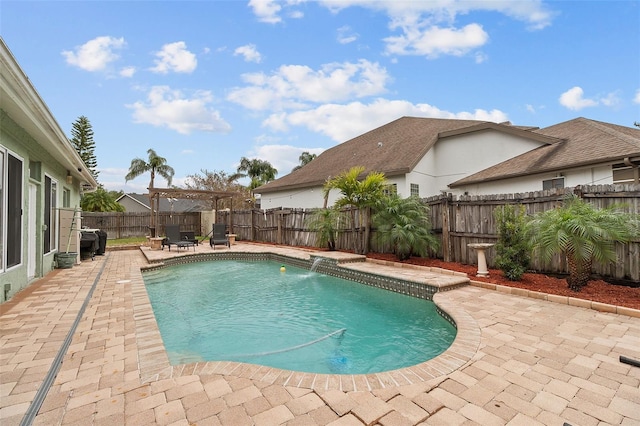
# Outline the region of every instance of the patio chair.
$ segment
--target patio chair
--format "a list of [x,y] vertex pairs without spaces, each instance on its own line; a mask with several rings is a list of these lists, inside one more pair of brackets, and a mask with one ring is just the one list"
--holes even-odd
[[213,224],[213,230],[212,235],[210,238],[210,245],[215,251],[215,245],[218,244],[225,245],[230,249],[230,243],[225,231],[226,225],[223,223],[219,224]]
[[181,239],[180,230],[180,225],[165,225],[165,230],[166,238],[162,242],[162,248],[163,250],[165,245],[169,247],[169,252],[171,249],[171,245],[175,245],[178,249],[178,251],[182,248],[194,247],[195,252],[195,245],[193,241]]

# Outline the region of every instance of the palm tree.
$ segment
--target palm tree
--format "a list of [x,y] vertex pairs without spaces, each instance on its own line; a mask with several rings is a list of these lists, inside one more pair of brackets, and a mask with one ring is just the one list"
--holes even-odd
[[399,260],[407,260],[413,253],[426,258],[429,250],[435,250],[439,245],[439,241],[431,232],[431,226],[428,207],[422,204],[417,197],[401,198],[396,193],[387,197],[382,198],[376,207],[376,212],[372,218],[377,229],[377,238],[380,243],[388,244],[393,248],[393,252]]
[[292,172],[297,170],[309,163],[317,157],[317,155],[315,154],[310,154],[309,152],[305,151],[299,157],[300,165],[296,166],[292,169]]
[[308,226],[311,230],[316,232],[316,244],[321,247],[326,245],[330,251],[336,250],[336,243],[335,239],[337,230],[337,225],[339,218],[339,211],[334,208],[322,208],[313,212],[308,221]]
[[249,177],[251,180],[249,187],[252,190],[270,181],[274,180],[278,172],[268,161],[257,159],[249,159],[245,157],[241,157],[240,164],[237,168],[237,173],[231,176],[230,175],[230,180],[234,180],[244,177]]
[[[154,182],[156,173],[166,179],[169,186],[171,185],[172,179],[175,173],[174,169],[168,165],[166,158],[158,156],[156,152],[152,149],[147,150],[148,156],[148,162],[140,158],[134,158],[131,162],[128,174],[124,177],[127,182],[149,171],[151,176],[150,178],[149,189],[154,188]],[[151,227],[154,228],[154,204],[150,191],[149,200],[150,198],[151,216]]]
[[533,246],[543,258],[548,261],[556,253],[561,253],[566,256],[569,270],[568,287],[574,291],[580,291],[588,282],[593,261],[610,263],[616,261],[615,242],[625,243],[640,235],[640,221],[638,217],[621,211],[618,206],[611,206],[606,208],[598,209],[575,195],[569,195],[560,207],[539,213],[528,223],[527,227]]
[[111,192],[107,191],[100,185],[94,192],[85,193],[82,197],[80,205],[83,211],[94,212],[111,212],[109,211],[121,212],[125,211],[124,207],[116,201]]
[[[323,188],[325,200],[332,189],[340,190],[342,197],[335,201],[335,208],[350,208],[353,237],[353,249],[355,253],[364,254],[368,253],[368,239],[370,227],[370,209],[378,200],[384,196],[384,191],[386,187],[386,179],[383,173],[375,172],[370,172],[363,180],[359,180],[359,176],[365,171],[364,167],[357,166],[327,181]],[[356,209],[359,213],[359,227],[356,218]],[[363,228],[362,224],[364,224],[364,242],[362,235]]]

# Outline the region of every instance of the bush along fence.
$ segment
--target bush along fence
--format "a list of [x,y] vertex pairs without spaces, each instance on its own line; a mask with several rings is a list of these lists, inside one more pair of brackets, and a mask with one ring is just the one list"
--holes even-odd
[[[448,261],[470,264],[477,264],[477,253],[467,245],[474,243],[496,243],[498,238],[495,210],[505,205],[523,205],[528,216],[551,209],[562,203],[567,194],[574,192],[600,209],[614,204],[625,206],[623,210],[640,215],[640,184],[621,184],[616,185],[598,185],[523,193],[474,196],[445,194],[421,200],[429,207],[433,232],[441,242],[439,250],[433,256]],[[227,224],[229,233],[236,234],[236,240],[252,241],[297,246],[316,246],[316,232],[308,228],[309,218],[318,209],[277,208],[266,210],[259,209],[216,212],[216,222]],[[83,225],[87,225],[87,219],[99,218],[89,226],[106,230],[110,238],[121,238],[116,235],[137,236],[148,235],[149,213],[83,213]],[[616,245],[618,262],[610,265],[593,264],[593,272],[604,277],[640,283],[640,239],[629,243]],[[353,246],[353,235],[349,209],[340,213],[337,226],[336,250],[350,250]],[[201,231],[202,236],[211,230],[201,229],[194,213],[178,214],[160,213],[160,234],[165,223],[180,223],[185,230]],[[564,275],[567,271],[566,259],[558,255],[547,263],[532,257],[531,269],[540,272]],[[376,240],[376,229],[372,228],[368,251],[383,253],[391,252],[391,248],[379,244]],[[494,267],[495,249],[491,247],[486,253],[488,267]],[[115,224],[112,233],[105,226],[121,220],[122,226]],[[126,219],[128,215],[136,216],[135,220]],[[364,224],[357,223],[355,227],[360,228]]]

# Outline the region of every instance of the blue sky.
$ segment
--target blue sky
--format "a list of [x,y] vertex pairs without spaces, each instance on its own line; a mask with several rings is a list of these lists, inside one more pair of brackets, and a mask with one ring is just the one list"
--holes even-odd
[[[88,117],[93,127],[100,182],[108,189],[146,193],[148,174],[126,183],[124,178],[134,157],[146,158],[151,147],[175,169],[174,185],[182,186],[188,176],[208,170],[234,173],[242,156],[270,161],[282,177],[298,164],[303,151],[319,154],[330,147],[403,116],[475,119],[545,127],[580,116],[631,127],[640,117],[640,1],[397,1],[334,0],[330,1],[10,1],[0,0],[0,33],[66,134],[70,136],[72,124],[80,115]],[[166,186],[162,178],[155,185]]]

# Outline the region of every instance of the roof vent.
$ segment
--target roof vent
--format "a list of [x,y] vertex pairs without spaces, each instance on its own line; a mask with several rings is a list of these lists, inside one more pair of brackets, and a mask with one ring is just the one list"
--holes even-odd
[[383,143],[382,142],[378,142],[378,146],[379,148],[383,146]]

